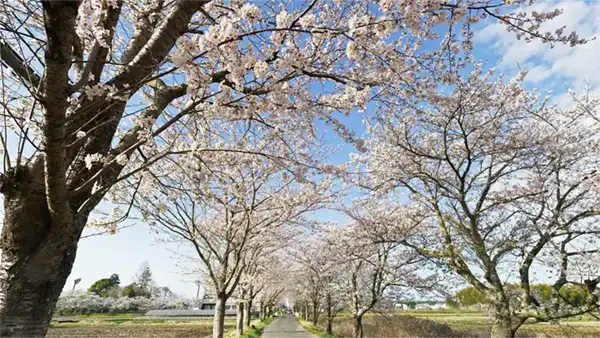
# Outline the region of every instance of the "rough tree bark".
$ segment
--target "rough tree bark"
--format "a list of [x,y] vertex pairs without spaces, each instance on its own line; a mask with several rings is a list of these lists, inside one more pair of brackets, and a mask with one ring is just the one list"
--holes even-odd
[[319,311],[319,302],[317,301],[313,301],[312,307],[313,309],[313,313],[312,322],[315,327],[318,323],[318,319],[320,314]]
[[356,315],[354,316],[353,317],[353,337],[356,338],[362,338],[363,336],[363,322],[362,324],[363,315]]
[[[112,148],[117,125],[125,109],[125,104],[111,106],[107,100],[88,98],[82,101],[81,109],[71,116],[67,114],[68,99],[71,94],[70,75],[74,47],[76,18],[80,1],[42,1],[46,41],[44,53],[44,77],[35,76],[44,119],[40,154],[25,165],[16,166],[0,175],[0,191],[4,196],[4,218],[1,241],[0,292],[0,337],[45,337],[57,301],[71,271],[77,249],[77,244],[90,213],[102,198],[102,194],[92,195],[92,186],[79,186],[99,172],[95,170],[82,170],[86,154],[97,153],[109,156],[119,154],[138,142],[137,129],[123,136],[116,148]],[[111,82],[118,87],[128,85],[134,91],[140,88],[144,78],[154,70],[168,54],[177,40],[187,29],[189,21],[206,1],[179,2],[152,34],[143,48],[132,50],[138,57]],[[113,184],[123,167],[116,164],[98,178],[108,185]],[[122,1],[117,1],[117,7],[106,17],[105,28],[116,25]],[[148,118],[156,118],[174,97],[145,111]],[[71,137],[79,129],[89,132],[84,145],[75,146]],[[97,129],[83,126],[98,115],[97,121],[116,121]],[[100,60],[93,68],[94,76],[98,78],[104,60]],[[67,177],[67,171],[77,174]],[[27,65],[17,64],[16,69]],[[23,60],[10,59],[15,62]]]
[[498,321],[493,324],[491,331],[491,338],[514,338],[515,334],[511,327],[510,321],[506,322],[507,321]]
[[262,301],[260,301],[259,304],[259,318],[261,321],[264,320],[264,306]]
[[245,306],[244,301],[245,300],[241,299],[237,301],[236,326],[236,332],[237,336],[241,336],[243,334],[244,328],[244,324]]
[[246,306],[244,308],[244,321],[243,325],[245,331],[247,329],[250,327],[252,312],[252,299],[248,299]]
[[226,302],[227,298],[224,293],[219,293],[216,300],[214,317],[213,322],[213,338],[223,338],[224,332],[224,322],[226,306]]
[[326,296],[326,305],[327,311],[326,316],[327,314],[326,333],[328,334],[332,334],[332,324],[333,318],[332,305],[331,294],[328,292]]
[[7,267],[0,279],[2,294],[0,313],[0,336],[5,337],[17,336],[44,337],[46,333],[57,300],[70,273],[77,248],[77,242],[86,221],[82,218],[70,224],[75,230],[56,227],[47,207],[42,167],[43,161],[40,157],[32,168],[22,167],[2,176],[2,191],[4,195],[4,205],[5,215],[2,236],[2,265]]
[[494,311],[493,315],[494,321],[491,331],[491,338],[514,338],[516,331],[513,324],[512,318],[510,312],[510,308],[508,303],[508,299],[506,299],[506,302],[499,302],[495,304],[492,304]]

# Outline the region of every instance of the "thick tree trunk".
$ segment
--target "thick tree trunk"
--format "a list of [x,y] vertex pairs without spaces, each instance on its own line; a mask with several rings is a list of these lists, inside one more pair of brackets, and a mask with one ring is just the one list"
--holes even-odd
[[226,303],[227,297],[223,294],[217,294],[217,298],[215,306],[215,311],[213,323],[213,338],[223,338],[224,334],[224,322]]
[[513,326],[513,323],[510,312],[510,308],[508,304],[508,300],[505,302],[500,302],[494,305],[494,310],[493,315],[494,323],[492,327],[491,334],[491,338],[514,338],[516,330]]
[[363,328],[362,319],[363,319],[362,315],[357,316],[355,315],[353,319],[353,330],[354,328],[353,337],[356,338],[362,338],[363,336]]
[[246,306],[244,308],[244,326],[243,324],[244,330],[245,330],[249,328],[250,327],[252,312],[252,301],[250,298],[247,302]]
[[42,163],[41,159],[31,167],[20,167],[16,170],[9,171],[1,176],[0,191],[4,196],[4,221],[0,246],[1,251],[0,282],[0,337],[44,337],[46,333],[58,298],[71,271],[76,253],[78,240],[86,220],[81,218],[77,223],[62,221],[68,227],[58,227],[53,223],[48,210],[44,189]]
[[244,315],[245,309],[243,300],[239,300],[237,303],[236,324],[236,332],[237,336],[241,336],[243,334],[244,326]]
[[491,338],[514,338],[515,334],[515,332],[512,328],[510,322],[506,323],[507,322],[496,322],[492,327],[491,334]]

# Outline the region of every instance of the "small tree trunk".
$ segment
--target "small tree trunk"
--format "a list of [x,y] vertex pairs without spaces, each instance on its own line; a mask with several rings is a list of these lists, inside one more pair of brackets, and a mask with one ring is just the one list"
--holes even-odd
[[67,226],[58,227],[53,222],[48,211],[41,168],[43,161],[31,167],[18,167],[18,173],[10,172],[0,175],[0,191],[4,196],[4,217],[0,249],[1,253],[0,278],[0,337],[45,337],[57,301],[71,271],[77,248],[77,243],[86,221],[84,217],[77,220],[62,220],[62,224]]
[[243,300],[241,300],[237,302],[236,327],[236,332],[237,336],[241,336],[243,334],[244,324],[243,326],[244,320],[244,304]]
[[304,320],[308,320],[309,319],[309,315],[308,304],[304,304],[303,318]]
[[353,319],[354,325],[354,330],[353,334],[354,338],[362,338],[363,336],[363,334],[362,315],[355,315]]
[[326,333],[328,334],[332,334],[332,322],[333,318],[331,294],[327,292],[326,301],[327,320],[326,329]]
[[217,294],[217,299],[216,303],[213,324],[213,338],[223,338],[224,332],[224,322],[226,303],[227,298],[224,293]]
[[246,306],[244,308],[244,329],[248,329],[250,327],[252,311],[252,299],[248,299]]
[[312,322],[315,327],[318,323],[319,314],[319,305],[317,301],[314,301],[313,304],[313,313]]
[[261,300],[259,303],[259,318],[262,322],[265,318],[265,313],[264,315],[265,310],[264,308],[264,304]]

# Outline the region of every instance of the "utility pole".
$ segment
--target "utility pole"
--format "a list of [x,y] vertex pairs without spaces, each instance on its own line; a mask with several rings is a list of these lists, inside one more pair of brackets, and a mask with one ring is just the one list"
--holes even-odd
[[200,280],[197,280],[193,282],[197,285],[197,291],[196,300],[200,299],[199,298],[199,294],[200,290],[201,282]]

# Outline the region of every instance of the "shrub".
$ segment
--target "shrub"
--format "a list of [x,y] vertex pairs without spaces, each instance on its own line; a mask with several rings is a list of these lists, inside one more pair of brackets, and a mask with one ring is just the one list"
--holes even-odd
[[191,302],[184,299],[173,297],[166,299],[163,297],[157,298],[135,297],[124,297],[116,298],[104,297],[88,292],[71,292],[62,296],[57,300],[56,313],[60,315],[70,315],[100,313],[121,313],[144,312],[154,309],[185,309]]

